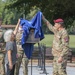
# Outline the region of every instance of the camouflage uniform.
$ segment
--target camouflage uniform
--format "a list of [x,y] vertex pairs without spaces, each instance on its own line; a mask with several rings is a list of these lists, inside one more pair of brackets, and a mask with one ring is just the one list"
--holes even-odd
[[[53,75],[67,75],[66,70],[67,61],[68,57],[69,49],[69,36],[66,30],[65,29],[65,28],[59,31],[54,28],[47,20],[45,20],[50,31],[52,31],[54,33],[54,37],[52,49],[52,53],[54,57],[53,64]],[[63,58],[63,61],[60,63],[58,63],[58,58],[61,57]]]
[[19,33],[17,33],[16,37],[17,49],[17,56],[16,54],[17,59],[15,67],[15,70],[14,75],[19,75],[19,71],[22,60],[23,56],[23,50],[20,43],[21,34]]
[[4,46],[3,33],[3,29],[0,28],[0,75],[5,75],[5,69],[4,56]]
[[27,64],[28,66],[28,61],[26,57],[26,55],[23,59],[24,52],[21,46],[20,40],[21,38],[21,34],[23,33],[18,32],[16,36],[17,48],[17,61],[15,67],[15,75],[19,75],[19,71],[21,63],[21,61],[23,65],[23,69],[24,75],[28,75],[28,69]]
[[29,61],[25,54],[24,55],[24,56],[22,60],[23,68],[23,75],[28,75],[28,65]]

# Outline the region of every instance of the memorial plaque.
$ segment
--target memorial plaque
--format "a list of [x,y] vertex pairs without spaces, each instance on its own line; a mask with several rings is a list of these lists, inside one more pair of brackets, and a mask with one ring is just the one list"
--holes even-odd
[[38,43],[40,40],[40,38],[35,38],[34,33],[34,29],[31,29],[27,40],[26,43]]

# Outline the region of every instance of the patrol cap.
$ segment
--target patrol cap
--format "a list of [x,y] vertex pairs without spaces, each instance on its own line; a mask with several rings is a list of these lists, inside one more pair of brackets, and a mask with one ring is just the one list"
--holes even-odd
[[54,23],[64,23],[64,20],[60,18],[55,20],[54,19]]

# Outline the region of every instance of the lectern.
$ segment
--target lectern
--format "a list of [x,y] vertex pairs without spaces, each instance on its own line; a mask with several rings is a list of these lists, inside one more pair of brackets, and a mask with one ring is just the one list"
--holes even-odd
[[[37,43],[39,43],[40,39],[41,38],[35,38],[34,31],[36,30],[33,28],[32,27],[29,31],[29,33],[26,43],[34,43],[32,44]],[[32,57],[31,59],[31,75],[32,75]]]

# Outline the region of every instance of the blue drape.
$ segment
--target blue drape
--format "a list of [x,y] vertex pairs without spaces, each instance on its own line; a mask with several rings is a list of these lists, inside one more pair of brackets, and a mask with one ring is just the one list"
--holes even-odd
[[22,27],[24,32],[23,32],[21,40],[22,48],[23,48],[26,55],[29,60],[31,58],[34,46],[34,44],[32,43],[26,43],[26,41],[28,37],[29,33],[29,29],[32,28],[36,29],[35,30],[34,32],[35,38],[40,38],[41,41],[44,37],[44,35],[42,29],[42,22],[41,24],[42,13],[40,11],[38,12],[37,13],[34,17],[34,19],[33,17],[30,21],[23,19],[21,19],[20,24]]

